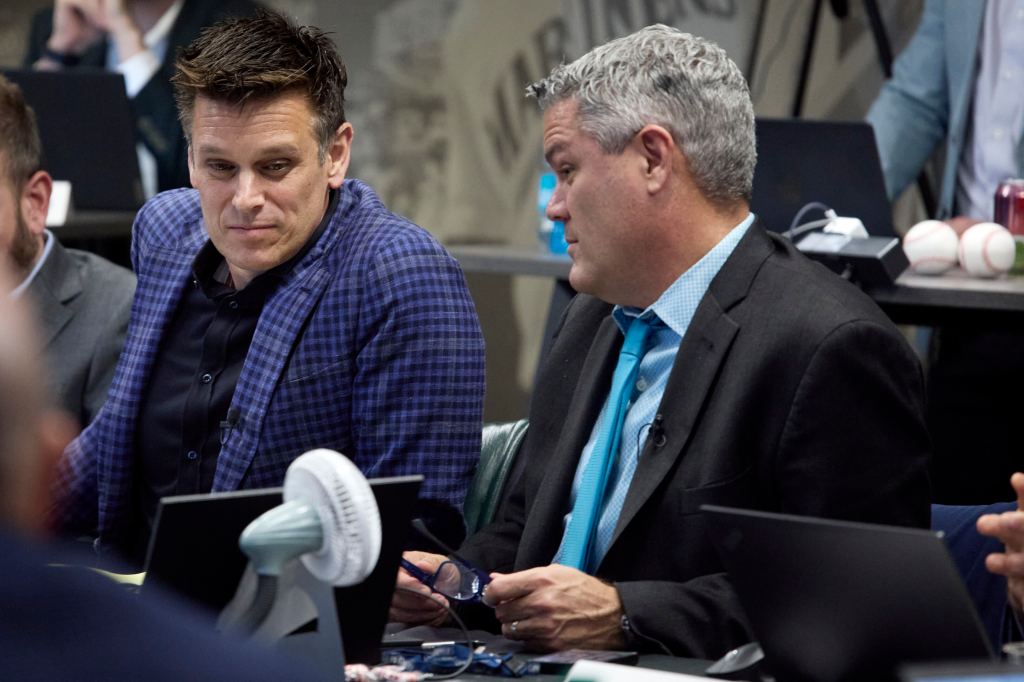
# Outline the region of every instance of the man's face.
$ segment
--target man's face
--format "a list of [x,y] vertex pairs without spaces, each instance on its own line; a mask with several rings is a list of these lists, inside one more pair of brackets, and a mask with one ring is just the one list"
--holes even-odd
[[19,279],[27,274],[34,264],[42,245],[41,236],[31,232],[25,220],[22,207],[22,191],[14,186],[9,180],[7,170],[0,170],[0,253],[8,258],[13,269],[15,277]]
[[557,184],[546,211],[550,219],[564,222],[569,254],[573,262],[569,278],[574,290],[594,295],[610,303],[643,307],[651,302],[637,300],[634,274],[645,265],[644,252],[651,247],[635,218],[641,209],[640,200],[645,191],[642,182],[643,159],[630,148],[619,154],[605,154],[595,139],[580,129],[577,114],[577,104],[571,99],[551,105],[544,113],[544,155],[557,177]]
[[313,111],[304,93],[288,92],[272,98],[247,103],[243,108],[201,96],[195,102],[189,163],[192,185],[199,191],[205,225],[212,242],[226,260],[236,287],[242,288],[257,275],[289,260],[308,241],[326,211],[328,189],[341,187],[347,168],[352,130],[349,124],[342,125],[322,164],[313,130]]

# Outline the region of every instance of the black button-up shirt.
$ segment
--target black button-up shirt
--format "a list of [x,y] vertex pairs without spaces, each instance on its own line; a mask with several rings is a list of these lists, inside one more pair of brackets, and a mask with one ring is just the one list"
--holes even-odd
[[223,432],[243,416],[230,403],[266,300],[323,233],[336,205],[338,192],[332,192],[327,212],[314,233],[301,250],[287,262],[256,277],[244,288],[236,291],[230,283],[226,261],[210,241],[205,244],[193,262],[193,276],[163,336],[142,401],[135,439],[137,503],[141,518],[134,546],[137,560],[143,559],[160,497],[208,492],[212,489]]

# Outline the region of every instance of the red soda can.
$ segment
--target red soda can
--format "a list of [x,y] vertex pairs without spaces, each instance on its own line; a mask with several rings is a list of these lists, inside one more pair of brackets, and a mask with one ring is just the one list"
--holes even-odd
[[1017,274],[1024,273],[1024,179],[1018,178],[1005,179],[998,185],[994,198],[994,208],[993,221],[1007,228],[1013,236],[1016,244],[1016,253],[1012,272]]

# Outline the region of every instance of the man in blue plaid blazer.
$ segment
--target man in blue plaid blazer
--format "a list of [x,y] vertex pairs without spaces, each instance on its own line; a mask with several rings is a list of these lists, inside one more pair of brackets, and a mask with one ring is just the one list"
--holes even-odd
[[344,66],[329,40],[318,29],[294,26],[278,14],[268,13],[217,25],[180,54],[174,79],[182,120],[189,137],[192,189],[161,193],[142,208],[133,227],[132,260],[139,279],[127,339],[104,410],[66,451],[59,481],[54,523],[65,532],[97,532],[100,547],[135,554],[148,536],[158,498],[165,494],[279,486],[290,461],[308,449],[325,446],[347,454],[369,477],[424,474],[424,515],[448,536],[462,534],[461,504],[479,453],[483,384],[483,343],[473,304],[456,261],[425,231],[388,211],[367,184],[345,179],[353,130],[343,114]]

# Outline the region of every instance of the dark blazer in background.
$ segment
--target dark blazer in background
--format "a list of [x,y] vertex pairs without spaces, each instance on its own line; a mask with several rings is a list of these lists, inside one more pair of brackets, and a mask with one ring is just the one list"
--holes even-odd
[[135,286],[135,277],[130,271],[93,254],[65,248],[56,239],[52,251],[26,292],[41,325],[44,353],[49,366],[54,395],[63,407],[84,427],[90,423],[104,402],[125,338]]
[[[153,154],[157,161],[158,191],[190,186],[187,168],[187,148],[178,118],[170,82],[178,49],[187,45],[197,38],[202,28],[209,26],[225,18],[252,14],[260,5],[250,0],[185,0],[183,7],[168,36],[168,49],[160,69],[132,101],[136,122],[136,136]],[[33,17],[25,65],[30,66],[39,59],[52,31],[53,9],[49,8],[39,12]],[[108,43],[105,38],[82,54],[80,67],[105,68]]]
[[[754,638],[705,529],[699,506],[709,503],[835,518],[926,527],[929,519],[929,492],[926,471],[929,443],[923,420],[923,382],[918,360],[893,325],[866,296],[755,222],[709,287],[680,346],[659,410],[664,418],[664,445],[645,444],[611,544],[595,575],[617,585],[628,618],[638,634],[636,648],[711,659]],[[530,412],[530,428],[518,461],[515,483],[496,521],[468,539],[460,552],[485,569],[505,572],[549,564],[559,545],[577,463],[604,400],[623,337],[610,315],[613,306],[582,294],[572,301],[538,377]],[[480,610],[478,625],[493,617]]]

